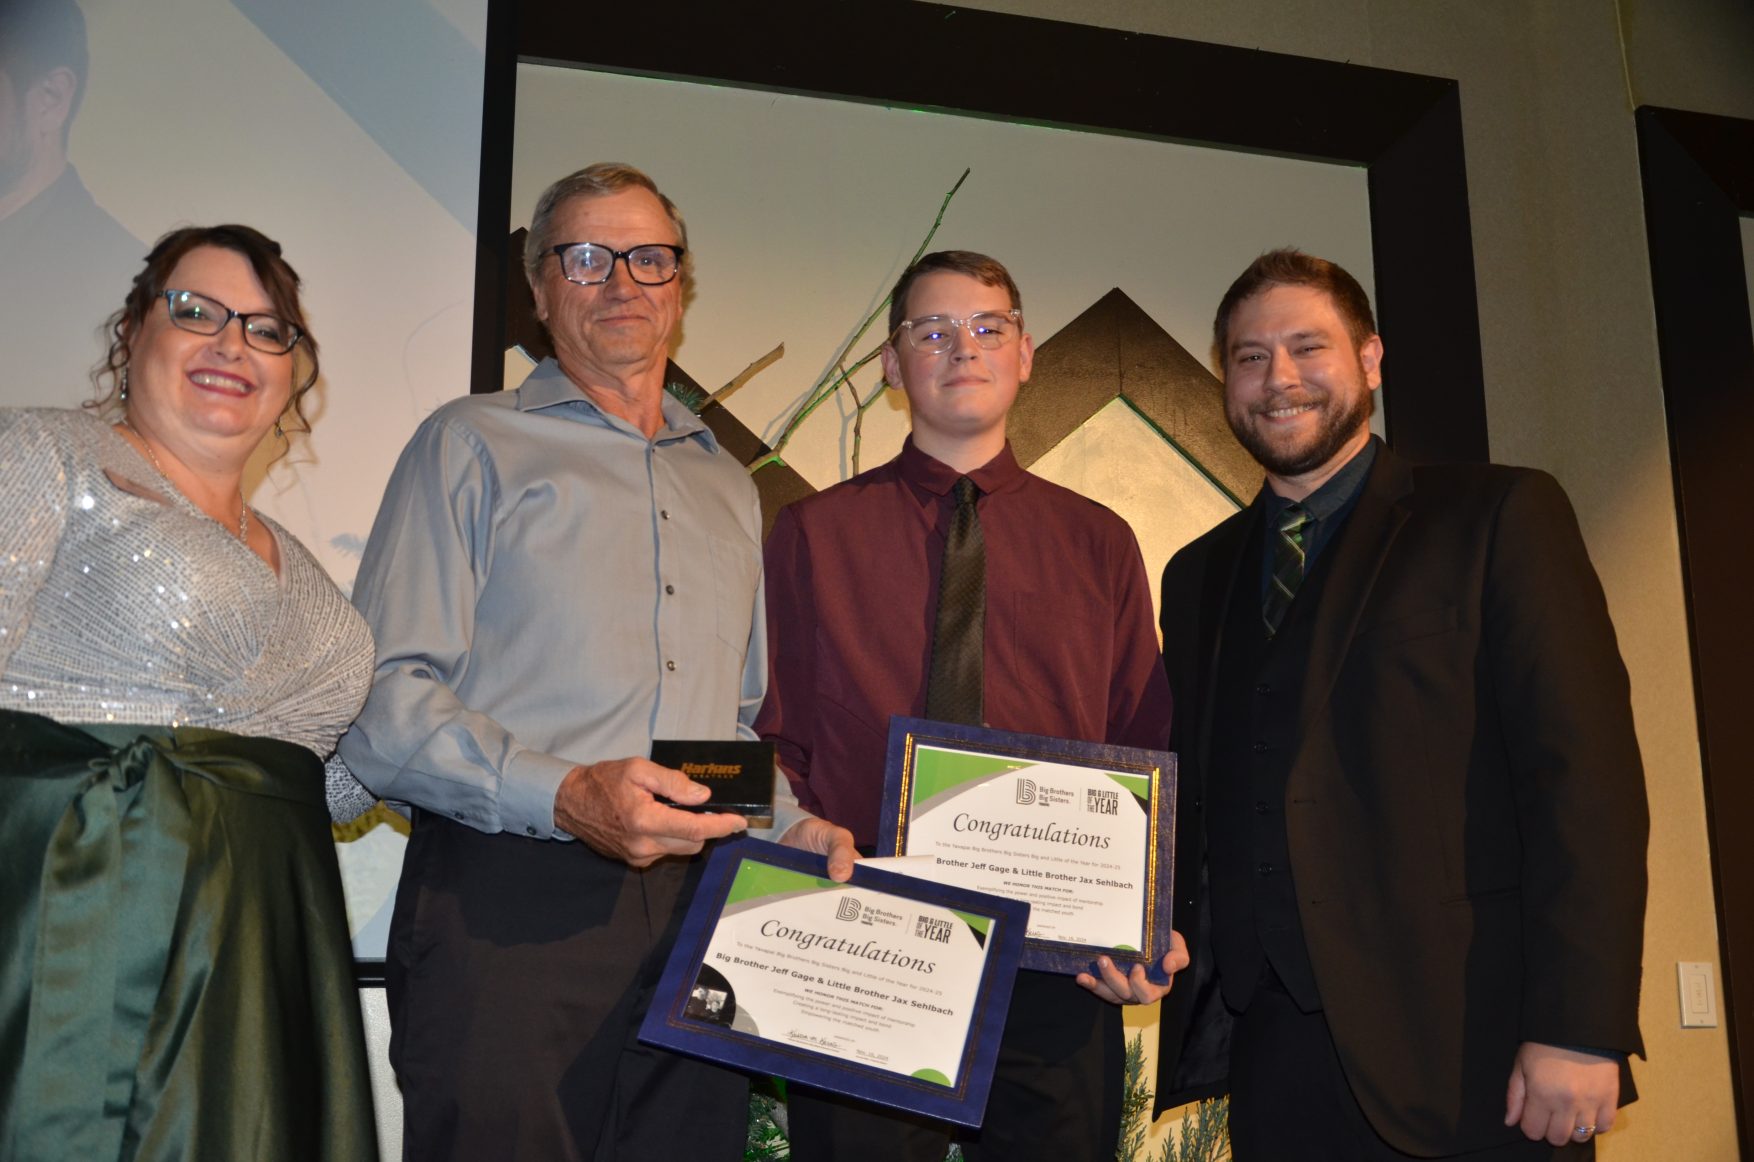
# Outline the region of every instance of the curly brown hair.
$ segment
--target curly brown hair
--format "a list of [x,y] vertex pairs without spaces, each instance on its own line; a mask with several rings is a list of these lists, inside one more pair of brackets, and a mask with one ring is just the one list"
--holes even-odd
[[279,317],[296,325],[303,334],[291,353],[294,360],[294,386],[287,408],[294,421],[289,427],[295,432],[311,430],[301,404],[319,375],[318,347],[305,318],[299,296],[301,279],[283,257],[280,244],[250,226],[226,224],[206,227],[183,227],[167,233],[154,244],[141,271],[136,275],[122,308],[110,316],[104,328],[112,336],[106,357],[95,367],[91,379],[100,394],[83,406],[108,414],[126,413],[126,403],[120,390],[131,355],[130,338],[138,332],[165,290],[172,271],[185,255],[202,247],[215,247],[235,252],[246,258]]

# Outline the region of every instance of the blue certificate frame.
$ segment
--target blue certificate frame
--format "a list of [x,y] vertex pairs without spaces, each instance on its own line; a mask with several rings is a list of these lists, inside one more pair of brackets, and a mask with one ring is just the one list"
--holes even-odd
[[993,757],[1006,766],[1047,763],[1089,768],[1120,778],[1145,792],[1134,796],[1144,811],[1147,834],[1140,875],[1142,948],[1110,947],[1073,941],[1026,938],[1021,964],[1025,968],[1071,975],[1085,971],[1096,972],[1095,957],[1106,954],[1125,973],[1134,962],[1145,965],[1148,978],[1161,985],[1169,982],[1160,964],[1170,945],[1175,827],[1176,756],[1170,752],[1077,741],[899,716],[891,718],[885,781],[876,855],[909,855],[909,828],[916,801],[916,750],[922,743]]
[[[860,866],[846,885],[827,880],[825,858],[747,837],[718,843],[709,858],[639,1035],[642,1042],[753,1072],[770,1074],[830,1091],[976,1128],[982,1120],[1028,922],[1027,903]],[[774,868],[799,874],[800,890],[775,893],[770,898],[785,904],[817,894],[841,893],[835,920],[848,921],[861,911],[847,888],[880,894],[906,926],[933,923],[916,914],[919,904],[952,911],[968,921],[982,950],[978,985],[973,991],[954,1077],[913,1076],[858,1061],[854,1053],[813,1048],[748,1031],[733,1017],[737,1001],[720,988],[710,958],[726,961],[725,942],[714,943],[722,922],[738,905],[732,886],[753,869],[757,874]],[[792,963],[763,963],[758,968],[795,987],[793,978],[814,979],[819,996],[837,987],[847,993],[847,1004],[861,1004],[847,980],[826,980],[838,967],[821,944]],[[806,1006],[787,1013],[790,1025],[809,1025]],[[890,912],[866,903],[865,912]],[[740,959],[744,972],[758,967]]]

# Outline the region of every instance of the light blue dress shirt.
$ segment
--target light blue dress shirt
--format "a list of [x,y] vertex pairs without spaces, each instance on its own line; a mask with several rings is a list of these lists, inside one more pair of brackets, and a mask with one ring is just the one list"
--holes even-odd
[[[662,427],[650,441],[633,425],[602,411],[549,359],[517,390],[454,400],[422,423],[395,468],[366,548],[352,597],[377,636],[377,665],[371,697],[339,746],[356,777],[382,797],[438,812],[479,830],[566,839],[555,827],[553,805],[558,785],[575,764],[647,754],[653,738],[708,739],[755,738],[750,726],[765,692],[767,668],[761,570],[759,501],[747,472],[687,407],[665,393]],[[777,779],[775,836],[799,818],[785,779]]]

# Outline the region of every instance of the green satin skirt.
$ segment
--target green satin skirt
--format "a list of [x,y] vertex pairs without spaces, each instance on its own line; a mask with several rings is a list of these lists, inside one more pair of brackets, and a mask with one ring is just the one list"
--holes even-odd
[[294,744],[203,729],[61,724],[40,716],[0,710],[0,1161],[376,1160],[370,1086],[336,857],[330,837],[321,764],[311,752]]

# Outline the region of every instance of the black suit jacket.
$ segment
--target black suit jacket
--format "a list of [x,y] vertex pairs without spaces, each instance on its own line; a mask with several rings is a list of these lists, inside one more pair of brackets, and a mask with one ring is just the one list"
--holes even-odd
[[[1603,595],[1567,498],[1547,474],[1491,465],[1412,467],[1381,449],[1346,527],[1317,566],[1331,571],[1320,596],[1284,808],[1298,905],[1324,1009],[1349,1080],[1370,1122],[1391,1145],[1407,1153],[1454,1153],[1510,1140],[1503,1118],[1505,1090],[1518,1044],[1529,1041],[1643,1054],[1636,1018],[1641,966],[1648,815],[1626,679]],[[1161,617],[1166,665],[1175,698],[1180,767],[1176,917],[1196,959],[1164,1003],[1158,1108],[1220,1091],[1229,1048],[1203,934],[1204,780],[1224,773],[1207,770],[1217,654],[1228,601],[1258,601],[1259,577],[1237,575],[1246,537],[1262,535],[1254,504],[1180,551],[1164,570]]]

